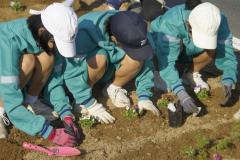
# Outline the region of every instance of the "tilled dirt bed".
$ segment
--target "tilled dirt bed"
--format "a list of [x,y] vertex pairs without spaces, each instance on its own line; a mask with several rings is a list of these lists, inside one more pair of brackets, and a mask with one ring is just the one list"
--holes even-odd
[[[208,81],[212,89],[210,98],[198,104],[204,106],[206,111],[201,117],[196,117],[188,116],[182,127],[176,128],[172,128],[168,126],[168,115],[166,109],[161,109],[161,116],[158,118],[148,112],[139,118],[128,119],[123,116],[123,110],[114,108],[110,101],[100,95],[96,98],[101,102],[108,107],[112,114],[117,119],[115,123],[110,125],[98,124],[91,129],[83,128],[83,141],[79,148],[83,154],[79,157],[68,158],[64,157],[49,157],[43,154],[35,152],[31,152],[24,150],[21,146],[24,141],[48,146],[52,145],[40,137],[31,137],[11,126],[8,139],[4,140],[0,140],[0,160],[71,160],[83,159],[84,160],[112,160],[110,159],[121,160],[125,159],[134,160],[165,160],[169,159],[173,160],[182,159],[212,159],[213,155],[217,153],[226,159],[240,159],[240,124],[233,120],[233,114],[240,109],[240,103],[238,98],[240,95],[240,84],[238,83],[237,89],[234,93],[235,100],[232,107],[223,108],[219,104],[221,97],[221,86],[219,82],[219,77],[214,78],[209,78]],[[51,1],[38,1],[22,1],[27,7],[24,12],[15,12],[7,7],[0,8],[0,20],[5,21],[20,17],[26,17],[28,8],[40,9]],[[98,6],[102,1],[86,8],[77,8],[78,16],[93,8],[102,9]],[[136,103],[136,98],[134,89],[131,85],[127,87],[134,103]],[[160,96],[160,91],[155,91],[154,103]],[[88,5],[93,1],[86,1]],[[240,57],[239,53],[236,54]],[[218,142],[225,141],[222,143]]]

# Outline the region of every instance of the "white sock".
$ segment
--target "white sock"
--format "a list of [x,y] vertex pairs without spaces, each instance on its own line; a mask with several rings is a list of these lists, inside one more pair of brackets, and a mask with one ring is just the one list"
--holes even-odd
[[0,116],[2,116],[5,112],[3,107],[1,105],[0,107]]
[[28,94],[27,95],[24,101],[25,104],[32,104],[36,102],[38,98],[38,96],[32,96]]
[[110,84],[109,87],[111,89],[115,89],[113,90],[117,89],[122,88],[122,87],[114,85],[115,84]]
[[5,111],[4,112],[4,107],[0,106],[0,117],[5,124],[5,125],[9,126],[7,125],[10,125],[10,122],[8,118],[4,115]]

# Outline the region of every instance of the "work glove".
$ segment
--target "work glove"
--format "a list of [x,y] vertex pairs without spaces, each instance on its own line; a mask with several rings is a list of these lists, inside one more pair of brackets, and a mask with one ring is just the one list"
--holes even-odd
[[120,8],[121,4],[128,1],[129,0],[106,0],[107,5],[111,6],[112,7],[117,10]]
[[198,109],[199,110],[194,101],[186,92],[187,91],[183,90],[178,93],[177,94],[178,99],[180,100],[180,104],[183,108],[184,112],[189,113],[198,113]]
[[223,93],[222,91],[223,96],[222,97],[222,102],[221,100],[220,105],[225,106],[228,104],[231,98],[232,94],[232,84],[224,84],[222,88],[223,88]]
[[139,112],[140,113],[144,110],[146,110],[151,111],[154,115],[159,116],[160,115],[159,111],[153,104],[151,100],[141,100],[138,102],[138,106]]
[[83,115],[87,115],[91,116],[97,120],[98,121],[102,123],[106,123],[107,124],[112,123],[116,120],[115,119],[111,114],[106,111],[106,107],[105,109],[102,104],[98,103],[95,100],[94,104],[87,108],[81,105],[79,106],[82,108],[81,112]]
[[53,129],[48,137],[48,141],[49,140],[54,143],[58,145],[63,146],[73,147],[77,144],[76,137],[73,136],[69,134],[67,130],[65,128],[61,128],[59,129]]
[[65,116],[63,122],[66,132],[67,133],[72,136],[76,138],[76,142],[79,144],[80,140],[80,136],[81,138],[79,130],[74,122],[74,118],[71,116]]

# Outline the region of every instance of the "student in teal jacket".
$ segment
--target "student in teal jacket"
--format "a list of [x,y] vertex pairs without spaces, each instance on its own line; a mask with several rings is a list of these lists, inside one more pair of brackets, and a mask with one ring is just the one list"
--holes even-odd
[[37,55],[42,49],[49,54],[54,54],[57,48],[61,54],[66,57],[70,57],[76,55],[74,41],[77,25],[77,17],[73,10],[69,7],[67,7],[59,3],[54,3],[49,6],[38,15],[31,16],[27,19],[20,19],[7,22],[0,24],[0,30],[1,34],[0,41],[0,83],[0,96],[3,100],[4,104],[4,108],[10,120],[14,125],[16,127],[30,135],[39,135],[59,145],[72,146],[76,145],[79,138],[79,132],[73,122],[73,118],[72,114],[68,108],[55,108],[61,116],[64,123],[65,128],[55,129],[49,123],[43,116],[39,115],[37,116],[27,110],[23,104],[23,94],[20,88],[19,82],[20,68],[20,57],[26,52]]
[[[152,70],[153,66],[150,58],[152,51],[146,40],[147,32],[146,24],[140,16],[132,12],[126,11],[122,12],[110,11],[104,11],[100,12],[93,12],[80,17],[78,21],[78,33],[76,37],[76,46],[77,54],[74,58],[66,59],[66,64],[63,63],[63,68],[64,75],[63,80],[69,90],[72,94],[76,102],[76,108],[80,109],[104,123],[114,123],[115,118],[110,115],[102,104],[98,103],[92,94],[92,88],[94,84],[100,81],[104,82],[112,80],[111,84],[107,86],[107,93],[110,97],[114,105],[118,107],[130,107],[130,101],[127,95],[127,91],[121,88],[128,82],[136,77],[135,83],[137,88],[137,93],[139,100],[138,105],[141,110],[145,109],[153,112],[154,114],[159,115],[159,112],[153,104],[150,99],[152,95],[151,89],[153,86],[153,74]],[[47,98],[52,105],[57,106],[69,105],[63,90],[63,82],[55,83],[50,80],[47,89],[45,98]],[[123,37],[112,37],[119,34],[119,30],[123,33]],[[128,33],[131,38],[128,40],[124,39]],[[128,49],[124,42],[129,44]],[[133,50],[131,45],[135,45]],[[61,89],[63,91],[59,94]]]
[[183,77],[195,90],[197,92],[202,89],[210,90],[208,84],[201,78],[201,74],[198,72],[208,64],[214,60],[217,67],[223,71],[222,82],[224,89],[223,93],[225,97],[221,103],[223,105],[227,105],[231,96],[231,91],[236,82],[236,73],[237,71],[236,66],[237,62],[234,53],[232,45],[232,34],[231,34],[228,26],[227,19],[224,15],[220,13],[219,9],[211,3],[199,3],[199,4],[194,8],[188,8],[192,4],[179,5],[171,9],[162,16],[155,19],[151,24],[152,35],[154,43],[152,45],[156,51],[160,68],[160,76],[164,79],[168,86],[179,98],[185,112],[190,113],[197,112],[197,107],[194,101],[187,93],[182,85],[182,81],[179,77],[179,74],[176,68],[176,62],[184,63],[193,61],[193,65],[186,71]]
[[[150,99],[152,96],[151,88],[153,87],[153,65],[151,59],[152,50],[147,39],[147,24],[140,15],[129,11],[123,11],[119,12],[113,11],[104,11],[102,12],[93,12],[85,15],[79,18],[79,29],[80,35],[85,35],[89,38],[82,37],[84,36],[77,37],[76,41],[85,40],[79,47],[87,46],[96,49],[100,48],[106,52],[105,73],[101,79],[101,81],[108,81],[111,83],[106,86],[104,91],[110,98],[113,104],[117,107],[130,107],[130,101],[127,95],[127,91],[122,87],[135,77],[136,92],[138,97],[138,106],[140,110],[144,110],[144,109],[152,111],[154,114],[159,115],[159,111],[155,107]],[[89,102],[93,102],[93,98],[91,94],[88,94],[88,96],[84,95],[84,99],[78,99],[80,104],[88,108]],[[85,41],[87,39],[91,39],[91,41]],[[94,86],[90,84],[91,87]]]

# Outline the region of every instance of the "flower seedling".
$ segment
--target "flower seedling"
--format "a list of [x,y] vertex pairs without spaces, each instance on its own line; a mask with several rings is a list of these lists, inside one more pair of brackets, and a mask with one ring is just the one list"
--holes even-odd
[[15,1],[11,1],[10,4],[11,9],[17,12],[19,11],[23,11],[24,10],[24,6],[22,4],[19,0],[13,0]]
[[91,128],[96,124],[96,120],[92,117],[81,117],[79,120],[80,125],[85,128]]
[[231,128],[230,135],[232,139],[236,140],[240,140],[240,122],[237,122],[233,124]]
[[209,158],[209,155],[207,151],[208,150],[202,149],[198,151],[198,153],[197,160],[205,160]]
[[127,109],[123,112],[123,116],[128,119],[133,119],[139,116],[137,109],[137,107],[130,107],[126,108]]
[[231,143],[229,138],[227,138],[219,140],[215,146],[215,148],[217,151],[221,151],[227,149],[231,146]]
[[202,89],[197,93],[196,94],[199,100],[207,100],[209,97],[209,93],[206,89]]
[[160,98],[162,99],[158,99],[157,103],[157,107],[160,109],[161,108],[167,108],[169,101],[169,100],[165,98]]
[[183,154],[183,155],[192,159],[193,158],[197,155],[197,150],[195,149],[191,146],[187,147],[185,147],[181,150],[181,154]]
[[196,139],[196,143],[198,150],[201,150],[209,147],[210,143],[210,141],[206,136],[199,134],[195,137]]

